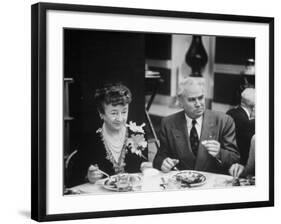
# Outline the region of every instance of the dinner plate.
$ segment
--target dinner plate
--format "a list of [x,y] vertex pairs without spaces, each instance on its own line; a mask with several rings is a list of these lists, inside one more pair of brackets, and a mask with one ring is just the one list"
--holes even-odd
[[174,178],[178,181],[181,182],[181,186],[182,188],[187,187],[195,187],[200,186],[206,183],[206,178],[202,173],[194,171],[188,170],[184,171],[181,171],[174,175],[173,178]]
[[111,191],[123,191],[121,192],[132,191],[133,189],[133,187],[134,183],[142,181],[141,180],[141,176],[137,174],[128,174],[129,176],[129,183],[127,188],[120,190],[119,188],[118,190],[117,184],[119,176],[118,174],[109,177],[104,180],[103,185],[104,188]]

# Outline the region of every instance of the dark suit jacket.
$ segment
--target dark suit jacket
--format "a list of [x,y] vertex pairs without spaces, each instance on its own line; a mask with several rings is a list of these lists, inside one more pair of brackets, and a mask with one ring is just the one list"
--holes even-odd
[[245,165],[248,159],[249,155],[249,151],[251,139],[255,132],[255,120],[249,120],[248,116],[244,110],[239,105],[238,107],[230,110],[226,113],[232,117],[235,123],[236,129],[236,137],[238,149],[239,152],[241,157],[240,162],[241,164]]
[[240,175],[246,177],[249,175],[251,176],[255,176],[255,136],[254,134],[251,140],[250,148],[249,153],[249,157],[247,162],[245,166],[245,168],[242,174]]
[[162,120],[161,128],[159,136],[160,142],[160,148],[155,157],[153,162],[153,166],[158,169],[161,169],[162,162],[167,157],[179,159],[181,161],[177,166],[178,169],[184,170],[188,169],[221,173],[226,173],[229,167],[234,163],[239,162],[239,154],[237,151],[235,136],[235,127],[232,118],[225,114],[218,112],[207,110],[204,112],[201,132],[200,141],[207,139],[208,135],[212,135],[215,140],[219,141],[221,145],[221,149],[219,154],[216,158],[209,154],[201,143],[199,145],[197,158],[193,155],[190,144],[184,111],[182,111],[167,117]]

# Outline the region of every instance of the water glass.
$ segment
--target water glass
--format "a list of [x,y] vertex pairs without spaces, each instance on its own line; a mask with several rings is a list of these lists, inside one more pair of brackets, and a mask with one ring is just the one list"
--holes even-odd
[[180,189],[181,187],[181,182],[175,179],[177,178],[173,177],[170,177],[172,178],[168,178],[167,183],[167,189],[172,190]]
[[131,187],[130,184],[130,177],[128,173],[122,173],[118,175],[117,184],[117,190],[121,192],[124,191],[129,191]]
[[141,191],[142,189],[142,184],[143,182],[141,177],[139,176],[131,176],[131,180],[132,188],[133,191]]

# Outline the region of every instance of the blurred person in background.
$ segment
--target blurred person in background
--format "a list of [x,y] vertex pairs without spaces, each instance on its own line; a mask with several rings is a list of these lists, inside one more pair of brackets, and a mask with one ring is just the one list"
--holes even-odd
[[248,161],[250,145],[253,134],[254,136],[255,130],[255,89],[253,88],[247,88],[242,91],[241,96],[241,102],[239,106],[228,111],[227,110],[227,114],[231,116],[233,119],[235,123],[236,140],[241,159],[240,160],[240,164],[245,165]]

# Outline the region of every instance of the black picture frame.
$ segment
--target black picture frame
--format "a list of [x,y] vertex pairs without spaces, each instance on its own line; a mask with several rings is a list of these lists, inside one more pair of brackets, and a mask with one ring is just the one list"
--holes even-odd
[[[38,221],[47,221],[77,219],[140,215],[199,211],[244,208],[249,208],[274,206],[274,18],[264,17],[233,15],[217,14],[175,11],[169,11],[145,9],[109,7],[84,5],[63,4],[49,3],[39,3],[32,5],[32,10],[31,23],[32,27],[31,40],[32,44],[31,53],[32,65],[31,63],[32,104],[31,113],[32,119],[32,140],[31,171],[32,175],[31,190],[32,194],[31,207],[31,218]],[[235,203],[212,204],[189,206],[180,206],[118,210],[69,213],[53,214],[48,214],[46,210],[47,204],[47,183],[46,179],[47,173],[46,165],[47,155],[47,128],[48,124],[47,115],[47,57],[46,53],[47,43],[47,12],[50,10],[58,12],[63,11],[71,12],[90,13],[119,14],[130,16],[137,16],[191,19],[233,22],[240,22],[262,24],[268,25],[269,29],[269,47],[268,51],[269,75],[269,109],[268,107],[269,117],[268,121],[269,129],[269,133],[267,133],[269,140],[269,165],[268,200],[260,201]]]

